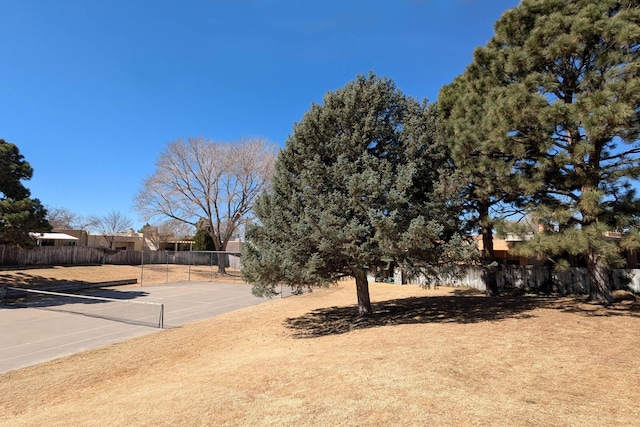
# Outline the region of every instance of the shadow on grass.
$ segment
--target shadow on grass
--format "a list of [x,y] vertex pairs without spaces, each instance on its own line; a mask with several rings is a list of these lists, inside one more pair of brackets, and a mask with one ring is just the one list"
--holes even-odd
[[394,325],[440,323],[457,323],[464,324],[491,321],[499,321],[516,318],[523,319],[535,317],[530,311],[539,308],[553,309],[585,316],[616,316],[620,315],[640,317],[640,298],[633,296],[617,298],[613,305],[606,307],[600,305],[587,303],[584,298],[566,297],[516,296],[504,296],[492,298],[472,292],[454,292],[454,295],[417,297],[391,300],[372,304],[373,314],[366,317],[357,316],[357,306],[332,307],[314,310],[302,316],[285,320],[285,325],[293,331],[296,338],[309,338],[346,333],[353,330]]
[[4,274],[0,271],[0,283],[7,286],[27,288],[50,288],[59,285],[67,285],[70,287],[74,285],[80,286],[89,282],[86,281],[50,278],[18,272],[11,274]]
[[569,313],[577,314],[589,317],[604,317],[627,316],[640,318],[640,296],[635,295],[630,292],[624,291],[614,291],[613,295],[614,299],[613,303],[607,306],[601,304],[589,302],[586,297],[568,297],[553,299],[548,302],[547,307]]
[[0,270],[0,286],[6,286],[20,288],[38,289],[64,292],[70,290],[76,291],[104,287],[137,283],[138,278],[130,278],[107,281],[95,281],[95,277],[92,277],[88,274],[87,280],[75,280],[56,278],[52,278],[29,274],[21,272],[3,273]]
[[373,314],[366,317],[357,316],[357,306],[334,307],[318,309],[299,317],[286,319],[286,326],[295,331],[294,335],[299,338],[314,337],[345,333],[352,330],[392,325],[438,323],[473,323],[485,321],[496,321],[511,318],[523,318],[532,317],[528,312],[540,305],[542,298],[519,298],[511,297],[489,298],[482,296],[468,296],[444,296],[418,297],[390,300],[372,304]]

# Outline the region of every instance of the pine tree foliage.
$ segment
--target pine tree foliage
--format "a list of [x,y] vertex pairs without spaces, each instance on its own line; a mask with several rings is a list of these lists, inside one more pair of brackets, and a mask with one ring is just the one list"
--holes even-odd
[[282,282],[295,287],[325,286],[345,276],[356,277],[359,311],[363,316],[371,312],[366,274],[396,264],[415,271],[448,263],[456,256],[464,256],[469,248],[457,233],[459,229],[457,204],[444,202],[439,172],[448,163],[444,150],[434,139],[435,115],[424,105],[403,95],[390,80],[371,75],[359,77],[338,91],[326,93],[323,105],[313,105],[294,129],[277,161],[271,190],[262,194],[253,208],[259,222],[247,230],[247,243],[243,248],[243,276],[254,285],[256,295],[272,295],[276,286]]
[[206,228],[201,227],[197,229],[194,237],[193,250],[198,251],[215,251],[215,245],[210,233]]
[[486,47],[477,49],[472,67],[483,77],[473,81],[482,87],[481,101],[476,107],[485,113],[484,123],[492,123],[494,130],[481,128],[480,138],[497,136],[496,143],[502,136],[503,147],[495,145],[499,152],[521,156],[520,160],[508,165],[511,181],[510,187],[528,198],[531,215],[547,229],[519,249],[522,255],[557,258],[566,255],[584,256],[589,273],[591,299],[604,302],[612,301],[608,270],[621,264],[619,239],[608,237],[610,231],[631,231],[638,204],[631,186],[640,174],[640,145],[638,141],[640,118],[640,14],[638,1],[588,0],[524,0],[519,6],[505,13],[495,25],[495,35]]
[[[487,114],[488,110],[501,107],[491,95],[500,84],[493,72],[478,61],[471,64],[463,74],[459,76],[450,84],[442,88],[439,95],[438,106],[440,113],[440,133],[450,151],[451,158],[455,168],[460,190],[465,197],[464,209],[470,226],[481,235],[483,246],[482,257],[484,272],[483,277],[488,295],[498,295],[498,290],[496,260],[493,247],[493,237],[495,229],[500,226],[506,215],[512,214],[516,201],[522,199],[520,177],[514,173],[518,166],[531,158],[532,153],[531,142],[525,141],[510,140],[509,135],[496,123],[495,116]],[[526,103],[521,103],[517,108],[526,109]]]
[[52,229],[46,220],[47,212],[39,200],[30,198],[30,192],[21,182],[32,178],[33,170],[29,163],[25,161],[16,145],[0,139],[0,244],[6,244],[24,246],[31,246],[36,242],[29,236],[29,232],[45,232]]

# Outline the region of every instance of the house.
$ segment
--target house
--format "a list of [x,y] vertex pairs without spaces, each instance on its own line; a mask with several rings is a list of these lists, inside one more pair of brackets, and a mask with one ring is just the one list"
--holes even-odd
[[194,241],[192,237],[181,237],[168,235],[161,232],[157,226],[145,225],[142,230],[142,234],[144,241],[144,247],[151,250],[174,251],[191,251],[193,248]]
[[127,233],[107,234],[88,234],[87,246],[94,247],[109,247],[116,250],[138,251],[142,251],[144,247],[144,239],[142,233],[137,233],[131,228]]
[[78,244],[79,238],[72,235],[60,232],[49,232],[47,233],[28,233],[32,238],[36,240],[36,246],[75,246]]
[[[29,233],[37,242],[37,246],[79,246],[111,248],[116,250],[137,251],[148,250],[157,251],[192,251],[194,243],[193,237],[181,237],[160,235],[156,227],[146,226],[140,234],[131,229],[127,233],[105,234],[92,234],[86,230],[54,228],[51,233]],[[227,252],[240,253],[243,242],[235,235],[235,239],[228,242]]]
[[[508,234],[504,239],[494,236],[493,242],[494,246],[494,255],[499,264],[511,266],[532,266],[536,267],[544,265],[544,262],[535,258],[528,258],[516,255],[510,252],[516,242],[521,242],[531,237],[528,235],[523,237],[512,234]],[[626,261],[626,268],[631,269],[636,269],[640,264],[640,251],[636,250],[622,250],[622,254]],[[607,239],[619,240],[623,238],[623,234],[619,232],[606,232],[604,236]],[[571,257],[572,265],[585,267],[579,257]],[[482,236],[476,236],[477,247],[481,252],[483,249]]]
[[240,253],[242,248],[243,243],[239,238],[235,238],[237,239],[231,240],[227,243],[226,251],[229,252]]
[[[516,266],[539,265],[542,263],[537,260],[516,255],[510,252],[516,242],[520,242],[526,240],[526,235],[525,237],[509,234],[503,239],[494,235],[493,239],[494,255],[497,262],[502,265]],[[482,236],[475,236],[477,247],[481,252],[484,248]]]
[[75,237],[77,239],[75,245],[78,246],[88,246],[88,238],[89,232],[85,230],[72,229],[62,228],[54,228],[52,231],[55,233],[62,233],[71,236]]
[[142,250],[142,235],[134,232],[131,228],[127,233],[119,233],[114,235],[96,234],[90,234],[87,230],[54,228],[51,233],[30,233],[31,237],[35,239],[38,246],[78,246],[101,247],[110,247],[121,250]]

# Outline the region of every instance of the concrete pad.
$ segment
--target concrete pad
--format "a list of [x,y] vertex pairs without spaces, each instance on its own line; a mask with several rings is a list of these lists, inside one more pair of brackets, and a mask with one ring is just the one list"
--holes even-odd
[[[0,308],[0,373],[6,372],[140,336],[157,332],[162,329],[72,313],[51,310],[46,307],[22,307],[9,305]],[[251,293],[251,286],[244,284],[231,284],[204,282],[182,282],[178,283],[149,287],[119,289],[101,289],[86,294],[93,296],[138,301],[156,302],[164,304],[164,325],[165,329],[179,326],[263,302],[269,299],[255,298]]]

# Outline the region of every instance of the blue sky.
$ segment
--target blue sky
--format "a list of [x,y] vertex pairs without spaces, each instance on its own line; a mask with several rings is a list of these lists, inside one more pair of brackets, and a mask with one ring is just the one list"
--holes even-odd
[[132,219],[137,229],[144,223],[131,206],[144,178],[153,173],[157,156],[170,141],[189,136],[224,141],[260,136],[282,147],[295,122],[328,91],[335,90],[368,71],[391,78],[406,95],[435,102],[440,88],[458,76],[472,60],[473,50],[491,39],[494,22],[508,9],[517,6],[518,0],[330,0],[311,2],[296,0],[4,0],[0,1],[0,137],[15,144],[34,169],[34,178],[24,184],[48,207],[62,207],[80,215],[101,215],[117,210]]

